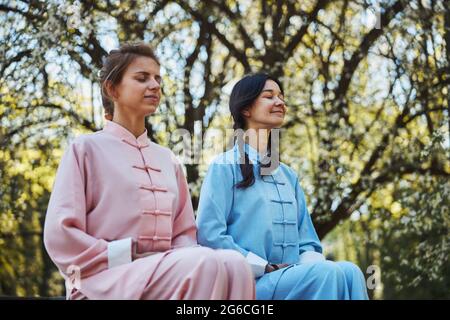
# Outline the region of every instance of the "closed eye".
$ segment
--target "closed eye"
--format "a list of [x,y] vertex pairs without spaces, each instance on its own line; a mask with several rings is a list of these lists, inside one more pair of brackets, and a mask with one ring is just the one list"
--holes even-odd
[[[282,102],[286,102],[285,101],[283,96],[278,96],[278,97]],[[265,98],[269,99],[273,99],[275,97],[273,96],[266,96]]]

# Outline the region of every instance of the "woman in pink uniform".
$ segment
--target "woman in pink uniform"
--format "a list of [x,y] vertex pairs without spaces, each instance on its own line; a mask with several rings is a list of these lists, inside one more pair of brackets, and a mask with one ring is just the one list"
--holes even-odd
[[111,51],[105,61],[101,74],[103,103],[109,119],[102,131],[77,137],[66,151],[60,164],[48,208],[44,231],[44,242],[50,256],[66,280],[67,299],[254,299],[255,291],[252,273],[244,258],[239,253],[228,250],[214,250],[199,246],[196,239],[196,226],[188,187],[182,168],[171,151],[150,141],[144,125],[145,116],[154,113],[160,101],[161,89],[160,65],[150,46],[140,45],[124,45],[118,50]]

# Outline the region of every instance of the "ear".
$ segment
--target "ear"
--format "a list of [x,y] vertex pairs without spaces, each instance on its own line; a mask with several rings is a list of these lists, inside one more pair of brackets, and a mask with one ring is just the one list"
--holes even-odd
[[118,95],[115,87],[112,83],[111,81],[107,80],[105,84],[106,93],[112,100],[117,99]]
[[245,117],[248,118],[251,116],[250,110],[249,109],[246,109],[242,110],[241,114]]

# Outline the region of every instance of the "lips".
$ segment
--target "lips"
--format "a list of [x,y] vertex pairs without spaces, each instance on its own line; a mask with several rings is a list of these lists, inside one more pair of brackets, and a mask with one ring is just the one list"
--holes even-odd
[[157,99],[159,99],[159,96],[155,95],[145,95],[144,98]]
[[150,102],[155,103],[159,102],[159,98],[160,99],[158,95],[145,95],[144,98],[144,100],[146,100]]

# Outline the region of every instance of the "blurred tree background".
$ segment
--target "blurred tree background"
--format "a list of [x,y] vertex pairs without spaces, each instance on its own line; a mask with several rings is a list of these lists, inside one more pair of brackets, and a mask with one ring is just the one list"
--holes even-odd
[[[148,134],[154,141],[176,149],[180,142],[170,133],[180,128],[209,139],[192,139],[195,150],[206,150],[205,159],[212,154],[218,129],[231,128],[231,119],[227,110],[228,95],[234,82],[247,72],[265,70],[280,78],[284,86],[289,112],[282,136],[282,160],[297,170],[308,198],[309,208],[327,254],[336,259],[348,259],[358,264],[364,273],[371,264],[379,268],[378,279],[382,281],[369,294],[376,299],[418,298],[450,299],[449,229],[450,167],[450,6],[447,0],[304,0],[106,1],[0,1],[0,296],[51,296],[63,294],[63,283],[42,245],[42,227],[55,173],[64,149],[75,135],[101,130],[103,118],[97,75],[105,53],[125,42],[145,41],[154,47],[162,63],[164,98],[157,113],[148,118]],[[185,157],[186,170],[195,207],[207,162]]]

